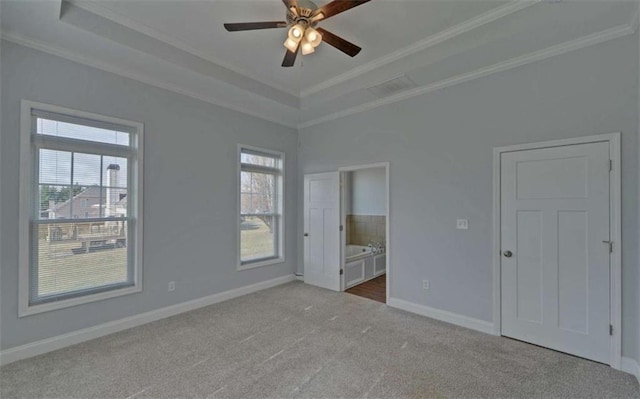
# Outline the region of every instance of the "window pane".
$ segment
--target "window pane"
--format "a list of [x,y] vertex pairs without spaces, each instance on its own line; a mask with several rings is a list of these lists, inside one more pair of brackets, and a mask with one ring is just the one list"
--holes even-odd
[[71,184],[71,152],[59,151],[54,150],[40,149],[39,152],[39,183],[56,184]]
[[104,216],[107,217],[127,217],[127,189],[119,188],[108,187],[104,189],[106,197]]
[[96,186],[84,187],[74,186],[74,190],[78,193],[71,199],[71,206],[72,218],[76,219],[81,218],[98,218],[105,217],[104,213],[106,193],[106,189]]
[[240,182],[240,259],[242,263],[247,263],[278,258],[280,256],[278,243],[281,234],[280,213],[279,195],[282,164],[280,156],[257,150],[242,149],[240,157],[241,167]]
[[278,218],[271,216],[252,216],[248,217],[241,217],[241,261],[245,262],[264,258],[277,257],[276,246],[276,237],[275,233],[278,227],[274,225]]
[[101,156],[99,155],[79,153],[73,153],[73,180],[75,185],[85,186],[98,186],[101,182]]
[[246,172],[241,172],[241,213],[275,213],[275,177],[269,174]]
[[[66,219],[116,217],[127,217],[127,189],[95,186],[62,186],[40,185],[39,190],[39,219]],[[70,200],[70,192],[73,192],[73,196]]]
[[255,165],[270,167],[276,167],[276,157],[267,155],[257,155],[249,153],[243,152],[241,155],[241,163],[245,163]]
[[[133,247],[137,232],[133,227],[138,220],[133,219],[110,221],[103,220],[112,217],[125,218],[129,212],[127,208],[131,194],[137,194],[128,187],[128,168],[137,166],[127,162],[134,159],[131,145],[136,129],[111,123],[101,118],[87,119],[35,109],[31,112],[35,135],[41,135],[39,139],[33,141],[31,149],[35,151],[33,192],[31,199],[33,212],[30,233],[29,295],[31,307],[41,303],[57,301],[63,306],[66,299],[132,286],[135,282],[136,253]],[[103,155],[102,150],[113,155]],[[56,140],[52,136],[65,138]]]
[[37,289],[35,296],[40,297],[128,282],[126,238],[126,222],[95,222],[93,223],[67,223],[63,224],[49,223],[39,225],[37,229],[37,236],[35,252],[37,256]]
[[111,156],[103,156],[103,186],[114,187],[127,188],[128,170],[127,171],[128,164],[126,158],[115,157]]
[[35,200],[39,200],[39,213],[38,217],[41,219],[69,219],[71,216],[71,208],[69,199],[72,192],[71,186],[60,186],[41,184],[39,187],[39,197]]
[[119,145],[128,146],[130,133],[121,132],[82,125],[63,122],[41,118],[37,118],[36,128],[38,134],[85,140]]
[[[79,153],[73,153],[73,197],[69,199],[70,187],[59,188],[60,193],[51,193],[52,187],[45,187],[41,191],[41,218],[61,218],[86,218],[123,217],[127,215],[127,179],[126,175],[127,163],[126,158]],[[56,200],[53,208],[48,205],[51,196]],[[44,215],[44,211],[49,211],[48,215]],[[49,197],[45,194],[49,192]],[[103,169],[101,173],[101,164]]]

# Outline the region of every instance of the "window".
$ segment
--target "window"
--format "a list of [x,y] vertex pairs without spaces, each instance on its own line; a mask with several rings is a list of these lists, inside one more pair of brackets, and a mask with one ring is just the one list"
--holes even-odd
[[283,250],[283,217],[282,213],[284,154],[266,150],[248,147],[240,146],[239,153],[240,166],[239,171],[239,269],[246,269],[280,262],[284,261]]
[[140,291],[141,287],[141,239],[142,225],[141,214],[142,192],[142,125],[135,123],[33,102],[23,101],[22,112],[22,165],[29,165],[21,169],[21,223],[20,240],[21,262],[20,285],[20,316],[27,315]]

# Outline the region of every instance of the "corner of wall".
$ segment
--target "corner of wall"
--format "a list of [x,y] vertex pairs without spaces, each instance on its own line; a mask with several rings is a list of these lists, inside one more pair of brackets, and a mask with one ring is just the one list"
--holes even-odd
[[[638,54],[638,71],[636,84],[638,89],[637,94],[637,108],[638,114],[636,130],[637,134],[637,163],[636,167],[638,168],[638,208],[637,217],[638,241],[636,248],[640,248],[640,29],[637,29],[637,22],[635,36],[637,44]],[[640,251],[637,252],[637,264],[638,268],[637,273],[636,298],[637,302],[636,311],[636,362],[636,376],[640,383]],[[640,4],[639,2],[635,20],[637,21],[640,13]]]
[[622,357],[621,361],[620,370],[635,376],[640,384],[640,363],[634,359],[627,357]]

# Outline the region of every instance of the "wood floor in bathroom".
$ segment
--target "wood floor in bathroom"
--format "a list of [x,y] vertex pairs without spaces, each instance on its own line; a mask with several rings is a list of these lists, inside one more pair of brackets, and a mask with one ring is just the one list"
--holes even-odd
[[363,297],[380,302],[386,303],[386,274],[385,274],[348,289],[345,292]]

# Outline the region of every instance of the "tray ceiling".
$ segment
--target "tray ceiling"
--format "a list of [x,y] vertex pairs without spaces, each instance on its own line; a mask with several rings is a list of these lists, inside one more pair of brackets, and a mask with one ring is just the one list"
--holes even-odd
[[294,126],[312,121],[397,94],[390,90],[369,89],[392,79],[401,78],[414,84],[401,86],[402,90],[413,91],[520,57],[597,35],[614,38],[634,31],[637,25],[637,3],[632,1],[511,1],[457,0],[429,1],[374,0],[321,23],[322,27],[363,47],[359,56],[351,58],[323,43],[312,55],[299,57],[294,68],[281,68],[286,29],[229,33],[223,29],[223,22],[283,20],[285,9],[280,0],[188,1],[157,0],[117,1],[6,1],[1,2],[2,32],[5,38],[117,73],[281,123]]
[[263,0],[258,1],[112,1],[100,3],[102,7],[121,16],[125,16],[135,25],[141,24],[164,36],[185,44],[207,58],[246,73],[276,87],[288,87],[295,93],[318,84],[349,69],[362,65],[445,29],[504,4],[497,1],[403,1],[374,0],[320,23],[321,27],[338,34],[363,48],[362,52],[353,59],[325,44],[321,45],[314,54],[300,58],[295,71],[280,67],[285,50],[283,44],[286,37],[286,29],[276,29],[230,33],[223,29],[224,22],[285,20],[285,7],[280,0]]

